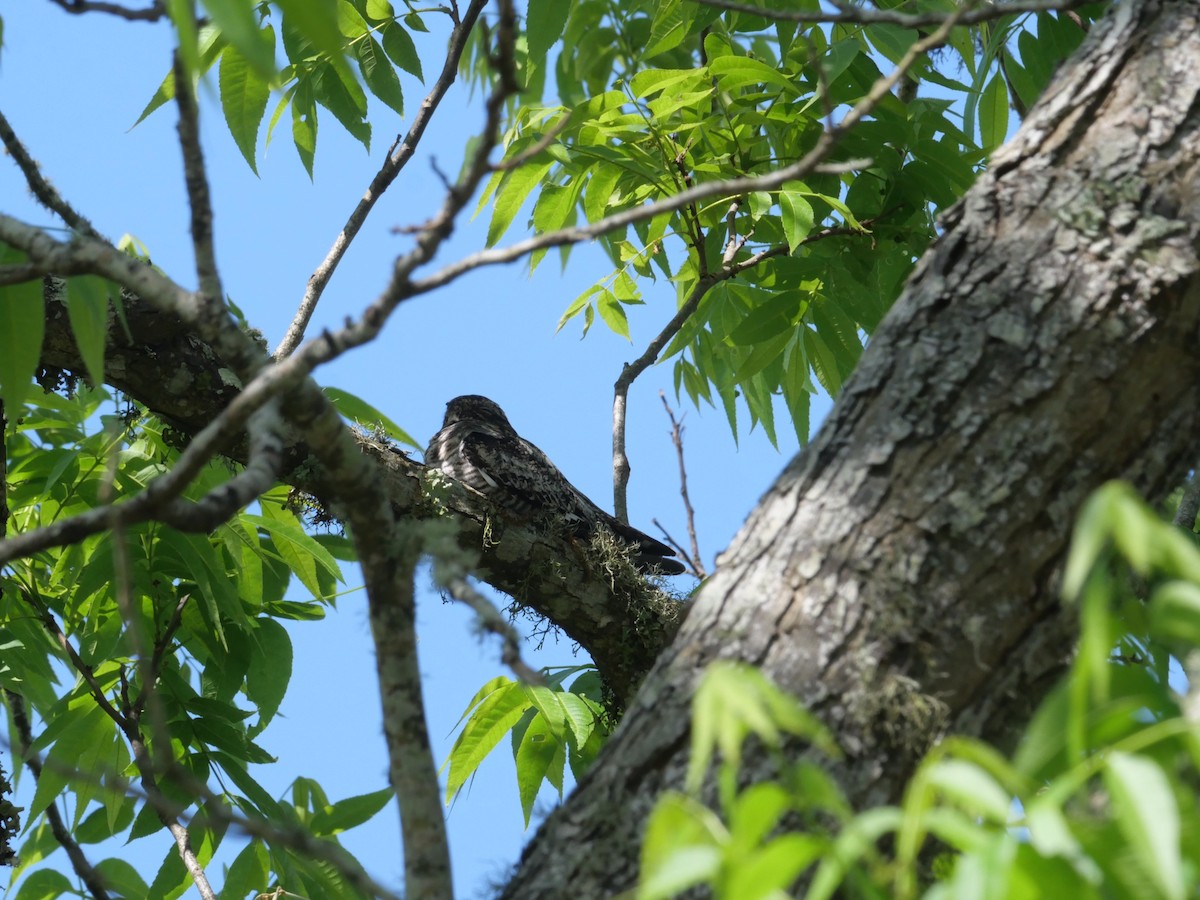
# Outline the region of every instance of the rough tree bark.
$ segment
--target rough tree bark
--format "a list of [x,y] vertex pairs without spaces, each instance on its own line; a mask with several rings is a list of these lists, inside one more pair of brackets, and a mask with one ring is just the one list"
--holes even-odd
[[[588,898],[611,897],[635,882],[641,826],[659,793],[682,785],[688,747],[689,703],[698,674],[714,659],[735,658],[756,664],[820,715],[847,753],[835,772],[854,803],[861,806],[896,800],[920,753],[945,732],[965,732],[1009,746],[1071,653],[1074,626],[1055,588],[1075,511],[1089,492],[1110,478],[1125,478],[1152,497],[1178,484],[1200,441],[1200,261],[1200,0],[1133,0],[1118,5],[1067,64],[1015,138],[945,222],[945,230],[876,334],[818,439],[791,463],[735,539],[674,640],[648,676],[611,742],[570,799],[543,824],[502,896],[513,898]],[[752,755],[746,765],[765,774],[766,761]]]

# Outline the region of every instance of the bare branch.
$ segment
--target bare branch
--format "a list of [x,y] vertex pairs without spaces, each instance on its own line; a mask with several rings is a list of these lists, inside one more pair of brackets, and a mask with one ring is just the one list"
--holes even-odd
[[846,6],[836,13],[819,10],[785,10],[729,0],[690,0],[695,3],[734,12],[742,12],[777,21],[792,21],[810,24],[888,24],[911,28],[940,25],[952,18],[960,25],[971,25],[1016,14],[1075,10],[1095,0],[1003,0],[984,4],[968,3],[954,14],[932,13],[915,14],[886,10]]
[[51,183],[43,175],[40,168],[19,139],[7,119],[0,112],[0,140],[23,174],[30,189],[41,204],[57,215],[72,229],[82,234],[95,236],[96,232],[90,222],[66,202]]
[[[107,900],[110,896],[101,877],[94,869],[65,824],[55,801],[46,805],[45,812],[54,837],[66,852],[73,869],[95,900]],[[41,781],[43,769],[39,756],[29,753],[33,740],[32,726],[26,711],[23,697],[6,688],[5,695],[17,734],[18,742],[18,755],[33,773],[35,780]]]
[[685,508],[687,529],[692,551],[684,556],[689,560],[694,575],[701,579],[707,577],[699,548],[695,522],[695,514],[689,497],[682,436],[684,431],[681,421],[677,419],[667,399],[664,391],[660,390],[659,395],[672,426],[671,434],[672,442],[676,450],[680,479],[680,493]]
[[0,266],[0,286],[4,286],[22,283],[42,278],[42,276],[37,266],[28,264],[16,264]]
[[149,7],[142,9],[133,9],[103,0],[49,0],[68,13],[79,14],[91,12],[107,13],[128,21],[135,21],[156,22],[166,15],[163,5],[161,0],[154,0]]
[[365,222],[374,205],[413,156],[431,118],[457,76],[459,62],[468,36],[488,0],[473,0],[460,21],[456,8],[449,11],[455,24],[449,39],[445,63],[437,80],[421,104],[406,135],[397,139],[380,170],[375,176],[335,240],[325,258],[309,278],[304,296],[293,320],[273,355],[277,360],[291,354],[300,344],[319,299],[345,253]]
[[179,110],[178,130],[189,204],[191,232],[199,290],[212,303],[224,303],[224,295],[216,262],[213,234],[213,213],[199,131],[199,114],[194,94],[192,81],[183,64],[180,54],[176,52],[173,63],[176,99]]
[[375,566],[365,560],[362,567],[369,597],[369,615],[376,657],[386,741],[389,755],[389,779],[399,803],[405,876],[405,896],[437,900],[452,900],[453,894],[447,838],[436,767],[431,748],[422,694],[415,627],[414,569],[420,553],[416,541],[411,535],[393,542],[392,557]]
[[[444,575],[434,575],[438,583],[443,585],[455,600],[470,607],[478,616],[481,627],[486,631],[499,637],[502,643],[501,660],[523,682],[535,685],[545,685],[545,680],[540,672],[534,669],[525,662],[520,653],[520,637],[513,627],[493,604],[470,584],[462,574]],[[437,564],[435,559],[435,573]]]
[[37,618],[56,643],[68,657],[72,667],[88,687],[97,704],[113,722],[124,729],[128,724],[127,718],[116,708],[105,694],[95,675],[92,667],[83,661],[52,614],[38,597],[25,588],[20,588],[19,593],[23,600],[36,612]]

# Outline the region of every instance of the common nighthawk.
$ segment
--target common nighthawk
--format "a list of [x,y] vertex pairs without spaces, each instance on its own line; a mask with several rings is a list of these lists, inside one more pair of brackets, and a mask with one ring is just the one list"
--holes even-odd
[[664,558],[676,555],[669,546],[623,523],[594,504],[568,480],[540,449],[518,435],[499,406],[489,399],[475,394],[453,398],[447,405],[442,429],[431,439],[424,462],[489,497],[496,505],[521,517],[546,517],[563,521],[577,537],[588,537],[601,526],[635,549],[637,567],[671,575],[683,573],[685,567],[676,560]]

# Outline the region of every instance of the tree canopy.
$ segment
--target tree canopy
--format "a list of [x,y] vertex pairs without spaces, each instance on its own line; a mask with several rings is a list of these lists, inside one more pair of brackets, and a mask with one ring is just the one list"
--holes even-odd
[[[731,0],[470,0],[429,7],[378,0],[44,1],[86,21],[166,33],[172,44],[135,127],[175,126],[193,269],[160,266],[154,233],[109,239],[0,110],[0,142],[52,225],[0,211],[0,376],[5,456],[0,511],[0,668],[13,762],[37,781],[25,808],[0,808],[17,900],[61,896],[452,897],[444,809],[503,741],[511,742],[525,824],[545,784],[562,794],[568,767],[581,787],[543,823],[501,895],[669,897],[701,885],[717,897],[870,896],[1192,896],[1199,880],[1195,674],[1200,667],[1200,553],[1194,543],[1197,485],[1178,491],[1196,457],[1197,202],[1196,2],[1045,0],[744,3]],[[693,592],[641,575],[618,543],[516,516],[409,458],[421,446],[402,417],[325,383],[324,372],[376,345],[399,311],[515,261],[538,289],[554,261],[570,272],[583,252],[602,274],[556,312],[558,330],[605,330],[633,343],[632,359],[612,372],[612,506],[628,522],[632,385],[669,371],[670,405],[719,410],[736,440],[809,441],[817,397],[834,397],[834,417],[777,480],[711,575],[698,548],[675,416],[688,537],[675,544],[699,585]],[[374,647],[390,787],[336,801],[302,769],[279,797],[256,774],[274,759],[261,743],[293,682],[291,622],[321,619],[351,573],[362,573]],[[275,322],[244,313],[218,241],[230,157],[259,177],[318,181],[329,136],[390,147],[375,171],[361,170],[332,244]],[[415,623],[421,560],[444,595],[471,610],[510,668],[470,696],[441,782],[431,744]],[[379,226],[381,200],[404,196],[390,256],[373,260],[378,291],[324,312],[355,247]],[[386,884],[339,836],[399,809],[404,880]],[[513,620],[520,615],[562,632],[588,654],[580,665],[538,672]],[[88,845],[165,834],[171,849],[153,872]],[[473,116],[457,159],[423,157],[433,129]],[[519,347],[504,346],[491,364],[500,383]],[[460,234],[473,214],[487,223],[472,246]],[[290,141],[301,165],[262,152]],[[381,138],[396,113],[408,130]],[[446,332],[474,324],[445,314]],[[434,372],[413,393],[439,388]]]

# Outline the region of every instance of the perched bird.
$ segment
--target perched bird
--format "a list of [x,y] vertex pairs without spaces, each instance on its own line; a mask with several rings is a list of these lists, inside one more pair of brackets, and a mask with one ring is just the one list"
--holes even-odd
[[588,537],[602,527],[633,548],[638,568],[674,575],[684,572],[683,564],[667,557],[676,556],[671,547],[623,523],[594,504],[568,480],[540,449],[518,435],[499,406],[489,399],[475,394],[453,398],[447,405],[442,429],[430,441],[424,462],[489,497],[497,506],[523,518],[548,518],[563,522],[576,537]]

